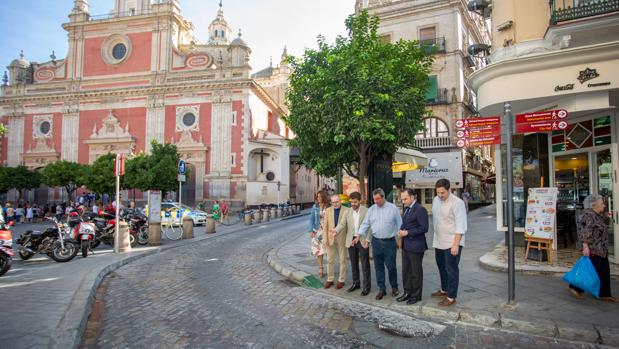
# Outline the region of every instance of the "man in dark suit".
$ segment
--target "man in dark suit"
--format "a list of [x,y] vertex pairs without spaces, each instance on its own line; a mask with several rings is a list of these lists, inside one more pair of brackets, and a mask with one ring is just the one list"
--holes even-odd
[[424,253],[428,248],[425,236],[428,230],[429,223],[427,210],[415,200],[415,195],[412,189],[408,188],[401,192],[401,197],[404,210],[402,220],[402,225],[398,233],[402,241],[402,269],[404,289],[404,294],[396,299],[399,302],[407,301],[407,304],[411,305],[420,301],[422,296],[423,276],[423,271],[422,264]]

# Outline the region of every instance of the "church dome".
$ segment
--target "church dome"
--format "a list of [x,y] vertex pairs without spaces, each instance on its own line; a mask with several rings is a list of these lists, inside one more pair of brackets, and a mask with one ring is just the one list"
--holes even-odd
[[10,65],[10,67],[19,67],[26,68],[31,64],[26,60],[24,59],[24,55],[22,50],[20,53],[20,58],[18,59],[13,60]]
[[241,32],[239,29],[238,37],[233,40],[230,44],[230,46],[239,46],[247,48],[249,48],[249,46],[242,40],[241,36]]

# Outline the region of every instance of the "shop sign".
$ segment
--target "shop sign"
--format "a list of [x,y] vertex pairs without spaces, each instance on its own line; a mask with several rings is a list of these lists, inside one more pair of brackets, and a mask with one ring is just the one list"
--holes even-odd
[[452,183],[452,187],[458,188],[462,186],[463,180],[463,173],[461,151],[456,152],[436,153],[428,153],[428,165],[422,168],[406,172],[406,182],[413,185],[413,187],[419,187],[434,188],[436,181],[443,178],[447,179]]
[[456,126],[458,129],[456,133],[458,140],[456,143],[458,147],[462,148],[476,146],[500,144],[501,142],[501,138],[500,117],[494,117],[460,119],[456,120]]
[[526,209],[527,211],[525,225],[525,238],[532,238],[554,240],[556,229],[556,208],[558,192],[558,188],[530,188],[528,191],[528,197]]

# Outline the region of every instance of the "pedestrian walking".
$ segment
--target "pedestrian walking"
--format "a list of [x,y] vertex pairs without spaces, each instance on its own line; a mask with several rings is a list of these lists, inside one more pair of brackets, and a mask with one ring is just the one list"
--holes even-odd
[[56,206],[56,217],[57,221],[61,222],[64,212],[63,207],[61,203],[58,203]]
[[218,200],[215,200],[213,206],[212,213],[213,211],[213,218],[216,220],[214,221],[219,221],[221,215],[221,211],[220,206]]
[[224,199],[223,201],[222,199],[220,209],[221,207],[221,214],[220,223],[223,224],[225,219],[229,225],[229,218],[228,214],[229,208],[228,204]]
[[[349,197],[351,208],[346,221],[346,225],[347,233],[345,246],[348,250],[351,265],[352,277],[352,286],[346,291],[351,292],[361,288],[360,268],[363,274],[363,285],[361,293],[362,297],[368,295],[371,289],[371,278],[369,252],[369,246],[366,247],[361,243],[352,244],[354,236],[358,231],[367,214],[368,210],[366,206],[361,205],[361,194],[358,192],[352,192]],[[365,240],[368,244],[371,239],[371,229],[369,229]]]
[[[610,269],[608,257],[609,237],[609,229],[604,216],[605,205],[603,196],[596,194],[592,194],[585,198],[584,204],[585,208],[577,220],[577,226],[578,242],[582,250],[583,255],[589,257],[597,273],[600,280],[600,284],[599,299],[608,302],[615,303],[616,299],[611,296],[610,279]],[[583,290],[573,285],[569,285],[569,290],[574,297],[579,298],[584,298]]]
[[32,206],[28,206],[26,209],[26,220],[28,223],[32,223],[34,216],[34,210]]
[[433,204],[432,209],[434,233],[433,246],[435,250],[435,257],[439,272],[441,284],[441,288],[432,294],[433,297],[444,297],[439,303],[438,306],[448,306],[453,305],[456,301],[459,283],[459,262],[465,240],[464,235],[467,229],[467,220],[466,209],[463,201],[455,195],[450,192],[450,182],[446,179],[441,179],[436,182],[435,187],[437,196],[433,200]]
[[9,223],[15,220],[15,211],[11,203],[7,203],[6,206],[6,222]]
[[342,207],[340,198],[338,194],[331,195],[331,206],[326,210],[326,214],[323,235],[323,243],[326,244],[327,252],[327,281],[324,287],[327,289],[333,285],[335,280],[334,267],[336,256],[338,257],[338,263],[339,267],[338,280],[334,288],[341,289],[345,284],[347,266],[346,257],[346,222],[349,210],[347,207]]
[[470,186],[468,183],[461,195],[461,198],[463,201],[465,205],[466,212],[468,215],[469,209],[469,203],[472,197],[471,198],[470,190]]
[[423,277],[423,270],[422,266],[424,254],[428,248],[425,235],[427,233],[429,224],[427,210],[417,202],[415,192],[409,188],[405,188],[400,195],[404,210],[402,218],[402,225],[398,234],[402,241],[402,278],[404,294],[396,299],[399,303],[405,301],[410,305],[417,303],[422,299]]
[[364,248],[368,246],[366,239],[366,235],[371,228],[372,234],[372,240],[371,238],[377,284],[379,288],[379,291],[375,298],[380,301],[386,294],[385,267],[388,271],[389,281],[392,290],[391,294],[394,298],[399,295],[396,264],[396,258],[397,250],[395,237],[402,224],[402,219],[399,211],[393,203],[386,201],[384,190],[379,188],[372,192],[374,203],[368,210],[367,214],[357,233],[355,238],[352,243],[354,245],[360,241]]
[[316,256],[319,269],[318,275],[321,279],[324,275],[324,260],[323,256],[325,252],[325,248],[322,240],[323,238],[323,223],[326,210],[328,207],[328,199],[325,191],[317,191],[314,204],[310,211],[310,226],[311,248],[312,255]]
[[23,204],[19,204],[17,208],[15,210],[15,217],[16,223],[22,223],[22,219],[24,218],[25,214],[25,210]]

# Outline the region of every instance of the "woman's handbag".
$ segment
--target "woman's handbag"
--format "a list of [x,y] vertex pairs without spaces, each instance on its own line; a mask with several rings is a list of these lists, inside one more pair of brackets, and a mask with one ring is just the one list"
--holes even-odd
[[589,257],[583,255],[576,263],[570,271],[563,276],[563,279],[570,284],[579,288],[599,299],[600,283],[600,279]]

